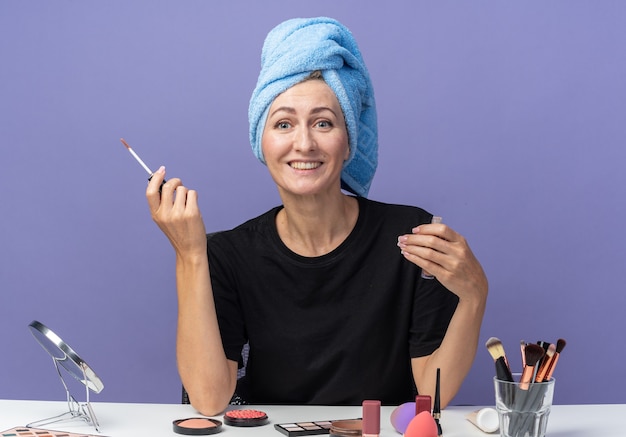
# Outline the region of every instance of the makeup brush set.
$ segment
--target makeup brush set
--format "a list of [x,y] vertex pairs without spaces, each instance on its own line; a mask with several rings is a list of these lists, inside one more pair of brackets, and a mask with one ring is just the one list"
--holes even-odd
[[535,344],[520,341],[522,371],[518,374],[513,374],[508,359],[501,341],[495,337],[490,337],[485,345],[494,361],[496,374],[495,380],[496,400],[496,405],[500,418],[500,426],[508,431],[507,436],[516,437],[543,435],[538,429],[545,429],[552,401],[554,386],[553,373],[566,343],[565,339],[560,339],[555,343],[540,341]]

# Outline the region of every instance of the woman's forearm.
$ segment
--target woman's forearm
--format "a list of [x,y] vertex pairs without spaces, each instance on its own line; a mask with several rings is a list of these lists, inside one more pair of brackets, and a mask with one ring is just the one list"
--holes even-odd
[[429,394],[434,400],[434,395],[436,383],[436,369],[441,368],[440,401],[441,407],[445,408],[457,393],[472,366],[477,349],[481,326],[486,304],[486,300],[479,300],[475,302],[460,301],[450,322],[445,336],[439,348],[429,356],[412,359],[412,365],[415,382],[420,394]]
[[176,262],[176,274],[178,298],[177,357],[180,376],[192,404],[200,412],[209,416],[218,414],[226,408],[234,392],[236,383],[237,363],[227,359],[222,345],[211,287],[208,260],[206,256],[184,258],[178,254]]

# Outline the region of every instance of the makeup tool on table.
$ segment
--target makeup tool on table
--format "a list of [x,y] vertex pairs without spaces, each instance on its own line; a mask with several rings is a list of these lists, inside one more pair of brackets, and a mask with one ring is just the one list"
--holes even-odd
[[422,412],[414,417],[409,424],[404,434],[404,437],[439,437],[439,432],[437,424],[429,412]]
[[[57,373],[65,390],[69,411],[53,417],[28,424],[25,428],[43,426],[53,423],[59,423],[79,419],[91,425],[99,432],[99,424],[91,405],[89,395],[91,391],[99,394],[105,387],[100,379],[81,357],[57,335],[46,326],[38,321],[32,321],[29,326],[31,333],[39,344],[45,349],[52,358]],[[85,386],[86,402],[82,404],[77,401],[71,393],[60,369],[65,369],[70,375]]]
[[395,408],[391,413],[390,420],[393,427],[398,433],[402,434],[406,437],[442,437],[442,429],[439,421],[441,416],[440,401],[440,369],[437,367],[435,395],[431,414],[431,397],[427,395],[418,395],[415,402],[404,403]]
[[[193,418],[181,419],[173,421],[173,428],[174,432],[184,435],[209,435],[218,433],[222,431],[222,423],[220,420],[203,417],[195,417]],[[241,410],[231,410],[226,412],[223,417],[225,425],[239,427],[252,427],[264,425],[268,423],[268,417],[266,413],[262,411],[250,409],[243,409]]]
[[524,350],[524,355],[525,359],[523,363],[523,370],[520,379],[520,388],[523,390],[528,390],[530,384],[534,379],[536,367],[545,354],[544,350],[541,346],[534,344],[527,344]]
[[[422,270],[421,277],[424,279],[435,279],[433,278],[435,277],[426,271]],[[431,222],[431,224],[442,223],[442,217],[438,216],[433,216]]]
[[512,374],[509,365],[502,342],[496,337],[492,337],[487,340],[486,345],[489,352],[494,360],[496,371],[496,375],[498,379],[512,382],[513,380]]
[[393,427],[399,434],[404,434],[411,420],[420,413],[425,411],[430,413],[431,409],[431,397],[428,395],[417,395],[415,402],[410,402],[404,403],[394,408],[390,416],[390,420]]
[[241,427],[251,427],[264,425],[268,423],[268,417],[266,413],[262,411],[250,409],[245,409],[241,410],[235,410],[227,411],[224,415],[224,423],[227,425]]
[[492,336],[485,345],[496,363],[496,375],[495,379],[498,415],[500,415],[500,426],[506,426],[508,435],[517,436],[534,435],[533,432],[546,427],[554,389],[554,381],[552,377],[558,358],[566,343],[564,339],[559,339],[556,344],[539,341],[535,344],[521,342],[520,346],[522,354],[522,371],[516,382],[511,372],[501,341]]
[[493,433],[499,430],[499,422],[498,415],[496,409],[488,407],[486,407],[474,411],[466,415],[466,419],[482,431],[486,433]]
[[38,428],[22,427],[16,427],[5,431],[0,432],[0,437],[73,437],[106,437],[99,434],[88,434],[69,432],[51,430]]
[[185,435],[209,435],[221,432],[222,428],[222,422],[218,420],[209,418],[189,418],[185,419],[181,419],[173,421],[173,431],[178,434]]
[[556,351],[556,346],[553,344],[549,344],[546,351],[544,356],[540,362],[538,366],[535,378],[535,382],[542,382],[546,376],[553,358]]
[[274,424],[274,428],[281,433],[289,437],[331,434],[355,434],[358,430],[358,435],[361,436],[362,426],[362,418],[355,419],[331,420],[300,421],[300,422]]
[[[149,179],[150,181],[154,174],[150,169],[123,138],[119,139],[122,143],[130,153],[149,175],[148,181]],[[161,185],[159,189],[160,191],[162,186],[166,181],[164,180]]]
[[364,400],[362,406],[362,418],[337,420],[328,420],[306,421],[275,424],[274,428],[281,433],[289,437],[330,434],[330,436],[345,437],[359,437],[363,436],[374,437],[378,437],[380,430],[380,415],[381,403],[377,400]]
[[436,382],[435,395],[433,405],[433,409],[432,416],[436,423],[438,432],[436,433],[439,437],[443,436],[440,421],[441,416],[440,403],[440,368],[437,368],[436,373]]
[[563,339],[558,339],[556,345],[554,354],[548,365],[548,368],[545,376],[544,377],[543,381],[547,381],[551,379],[556,365],[558,361],[560,355],[562,351],[566,345],[566,341]]
[[328,434],[331,426],[331,420],[321,420],[319,421],[308,421],[288,423],[275,424],[274,428],[281,433],[289,437],[293,437],[315,435]]
[[362,420],[362,437],[379,437],[380,433],[380,418],[381,402],[377,400],[365,400],[362,404],[363,419]]
[[331,421],[331,426],[329,432],[330,437],[361,437],[363,429],[363,423],[362,419],[356,419],[352,420],[339,420]]

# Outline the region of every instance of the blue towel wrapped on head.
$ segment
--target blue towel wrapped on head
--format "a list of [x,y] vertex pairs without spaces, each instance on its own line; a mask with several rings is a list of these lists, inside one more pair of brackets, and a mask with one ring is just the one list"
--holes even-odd
[[261,71],[249,105],[250,139],[253,151],[260,161],[265,163],[261,145],[261,140],[270,105],[278,95],[307,78],[313,71],[320,70],[325,81],[335,93],[341,106],[346,121],[350,145],[350,155],[344,166],[341,177],[342,187],[360,196],[367,196],[377,166],[378,156],[378,145],[377,122],[374,94],[369,75],[357,45],[350,31],[338,21],[330,18],[320,17],[307,19],[291,19],[280,24],[269,33],[264,42],[261,61]]

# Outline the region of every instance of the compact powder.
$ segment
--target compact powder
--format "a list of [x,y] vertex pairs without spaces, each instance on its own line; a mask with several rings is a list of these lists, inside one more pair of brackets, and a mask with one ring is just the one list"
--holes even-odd
[[221,431],[222,423],[221,421],[215,419],[205,418],[188,418],[186,419],[181,419],[173,421],[173,428],[174,432],[184,435],[208,435],[217,433]]
[[352,419],[350,420],[340,420],[331,422],[331,427],[329,432],[330,436],[343,437],[362,437],[362,419]]
[[229,411],[224,414],[224,423],[231,426],[248,427],[265,425],[268,421],[268,416],[264,412],[257,410],[246,409],[242,410],[235,410]]

